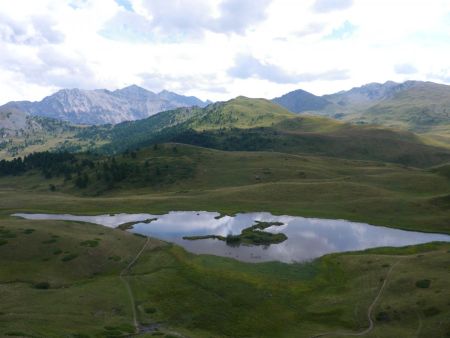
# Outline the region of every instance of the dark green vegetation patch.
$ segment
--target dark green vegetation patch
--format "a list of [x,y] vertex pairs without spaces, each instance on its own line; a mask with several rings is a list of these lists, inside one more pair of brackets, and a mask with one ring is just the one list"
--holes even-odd
[[[159,187],[174,183],[178,181],[192,177],[195,171],[195,164],[186,157],[176,156],[172,159],[165,156],[163,152],[154,157],[136,159],[136,152],[127,152],[120,156],[116,157],[101,156],[89,154],[85,154],[77,156],[66,152],[58,153],[43,152],[29,155],[23,158],[17,158],[10,161],[0,160],[0,176],[13,176],[22,175],[29,172],[39,172],[46,179],[62,179],[65,186],[69,185],[78,189],[86,190],[88,187],[97,194],[114,189],[121,185],[140,187]],[[177,148],[173,146],[172,151]],[[62,189],[58,185],[58,190]]]
[[68,254],[62,257],[61,261],[66,262],[73,260],[78,257],[78,254],[71,253],[73,254]]
[[186,236],[182,239],[190,240],[215,239],[225,241],[227,245],[234,246],[242,244],[259,245],[264,245],[277,244],[287,240],[287,236],[282,233],[278,233],[274,234],[269,232],[263,231],[265,229],[272,226],[280,226],[284,223],[276,222],[264,222],[256,221],[256,224],[242,230],[241,234],[237,235],[232,235],[230,234],[226,236],[213,235],[195,236]]
[[429,288],[431,284],[431,281],[428,279],[424,279],[416,281],[415,286],[416,284],[416,287],[420,288],[425,289]]
[[80,242],[80,245],[85,247],[89,247],[93,248],[98,246],[99,245],[99,241],[97,240],[88,240]]
[[34,284],[34,288],[39,289],[45,290],[50,288],[50,284],[47,282],[41,282]]

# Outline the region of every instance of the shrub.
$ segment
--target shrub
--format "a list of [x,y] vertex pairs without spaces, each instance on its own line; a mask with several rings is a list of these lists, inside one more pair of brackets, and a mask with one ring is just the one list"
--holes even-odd
[[117,256],[112,256],[108,257],[108,260],[111,260],[116,262],[121,260],[121,257]]
[[70,261],[78,257],[78,254],[68,254],[64,256],[61,260],[64,262]]
[[41,242],[44,244],[51,244],[56,242],[57,240],[54,238],[44,241]]
[[50,284],[47,282],[41,282],[34,284],[34,288],[39,289],[45,290],[50,288]]
[[124,332],[133,333],[135,332],[135,329],[133,325],[127,324],[122,324],[122,325],[115,327],[118,329]]
[[153,307],[147,307],[146,309],[145,307],[145,312],[148,314],[152,314],[156,312],[156,309]]
[[0,238],[13,238],[17,237],[17,235],[13,233],[9,230],[6,230],[0,229]]
[[235,244],[240,242],[241,240],[239,236],[237,235],[227,235],[226,239],[226,243],[229,244]]
[[376,316],[376,319],[377,321],[386,322],[390,321],[390,317],[388,313],[384,311],[380,311]]
[[80,243],[81,246],[92,247],[97,247],[99,243],[97,242],[99,241],[93,240],[87,240]]
[[427,279],[422,279],[424,280],[419,280],[415,283],[416,287],[421,288],[429,288],[431,283],[431,281]]
[[115,337],[119,337],[123,336],[122,333],[123,332],[119,330],[115,330],[111,329],[112,330],[106,330],[102,336],[102,337],[109,338]]
[[441,312],[440,309],[439,309],[435,307],[430,307],[425,309],[424,308],[423,312],[425,316],[426,317],[430,317],[439,314]]
[[9,331],[11,332],[6,332],[5,335],[7,336],[24,337],[29,337],[29,335],[21,332],[15,331]]

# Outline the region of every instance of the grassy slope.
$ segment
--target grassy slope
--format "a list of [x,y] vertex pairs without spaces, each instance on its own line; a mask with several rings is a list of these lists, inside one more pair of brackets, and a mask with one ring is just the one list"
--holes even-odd
[[300,154],[312,154],[354,159],[375,160],[400,163],[407,165],[424,167],[439,164],[450,160],[450,150],[424,144],[422,139],[411,133],[402,131],[385,129],[371,126],[353,126],[329,119],[306,115],[299,117],[265,99],[251,99],[240,97],[227,102],[214,104],[202,109],[186,109],[161,113],[144,120],[120,124],[111,129],[101,131],[99,127],[87,130],[83,137],[89,138],[98,135],[108,143],[102,149],[107,152],[118,152],[129,148],[144,147],[156,142],[178,142],[226,150],[276,151]]
[[[440,139],[420,138],[411,133],[385,129],[380,127],[356,126],[340,123],[330,119],[304,115],[300,117],[267,100],[239,97],[230,101],[213,104],[203,109],[195,108],[189,109],[183,108],[158,114],[143,120],[123,123],[116,126],[99,126],[83,129],[76,138],[68,139],[64,147],[77,150],[100,146],[104,152],[119,152],[131,148],[146,146],[156,142],[172,141],[229,150],[262,150],[277,151],[301,154],[311,154],[353,159],[374,160],[392,162],[421,167],[436,165],[450,161],[450,150],[437,147],[445,143],[445,135]],[[45,144],[33,150],[48,148],[61,139],[47,140]]]
[[270,126],[284,119],[294,117],[295,115],[267,100],[261,99],[249,99],[242,96],[232,100],[213,104],[203,109],[197,108],[182,108],[157,114],[143,120],[121,123],[115,126],[96,126],[88,128],[77,136],[82,140],[92,140],[108,143],[100,148],[105,152],[120,152],[130,148],[152,144],[162,134],[167,138],[167,134],[175,135],[189,129],[200,130],[213,130],[232,127],[245,129],[255,127]]
[[[8,243],[0,246],[0,260],[2,261],[0,271],[2,302],[0,320],[0,334],[26,332],[25,336],[50,337],[61,337],[63,333],[75,333],[82,327],[81,331],[99,332],[105,326],[130,325],[128,317],[130,313],[125,290],[118,279],[118,275],[126,263],[130,261],[140,245],[144,244],[144,239],[120,232],[79,223],[29,222],[1,216],[2,230],[8,230],[16,237],[7,239]],[[92,248],[81,245],[82,241],[98,239],[98,246]],[[49,283],[51,288],[47,290],[36,289],[33,285],[43,282]],[[63,257],[70,254],[79,255],[71,260],[63,262]],[[25,234],[23,229],[34,229],[33,233]]]
[[[195,163],[195,176],[163,185],[136,186],[136,182],[124,181],[113,191],[99,197],[91,197],[99,188],[93,185],[81,192],[57,177],[47,181],[35,173],[0,179],[0,226],[16,235],[0,246],[0,284],[2,299],[0,306],[0,334],[13,333],[26,336],[47,337],[80,337],[78,333],[108,337],[106,327],[130,331],[131,312],[125,290],[117,276],[143,244],[142,238],[96,226],[62,222],[16,220],[7,216],[14,211],[91,213],[124,212],[163,212],[171,210],[213,210],[227,213],[258,210],[295,215],[350,219],[426,231],[450,232],[448,201],[450,186],[445,167],[429,171],[373,162],[266,152],[225,152],[179,145],[175,154],[172,144],[155,150],[147,149],[138,152],[136,162],[157,157],[177,162],[178,157]],[[413,249],[380,250],[362,254],[331,255],[306,265],[264,264],[251,265],[217,257],[189,255],[177,247],[154,241],[133,270],[131,284],[136,297],[140,323],[163,322],[162,330],[173,331],[194,337],[249,337],[299,337],[337,330],[357,330],[367,326],[366,311],[389,267],[399,261],[375,314],[385,311],[390,321],[376,322],[375,330],[369,337],[384,336],[391,337],[420,335],[435,337],[447,335],[449,306],[446,295],[449,276],[447,268],[449,245],[423,246]],[[346,130],[334,124],[325,125],[309,122],[305,133],[320,129],[330,133],[339,133]],[[416,288],[415,281],[429,278],[432,282],[430,290]],[[39,282],[49,282],[54,288],[40,291],[32,286]],[[100,239],[96,247],[84,247],[82,241]],[[63,263],[62,257],[71,253],[79,256]],[[57,192],[48,191],[49,182],[57,185]],[[36,229],[32,234],[22,233],[27,227]],[[428,249],[432,251],[418,255],[416,250]],[[291,129],[283,127],[287,134],[296,134]],[[54,255],[55,249],[61,249],[63,253]]]
[[[172,210],[207,210],[234,213],[241,211],[270,211],[274,213],[330,218],[341,218],[417,230],[450,232],[450,211],[446,203],[450,190],[450,180],[439,170],[435,172],[374,162],[342,160],[331,158],[260,152],[226,152],[176,144],[177,152],[172,151],[175,145],[161,146],[156,151],[152,148],[139,151],[135,160],[126,157],[126,161],[144,162],[148,161],[170,163],[170,168],[176,168],[179,163],[184,165],[195,164],[190,171],[192,175],[184,176],[184,171],[172,170],[172,180],[165,180],[163,184],[154,184],[132,179],[117,183],[115,190],[105,192],[101,184],[94,181],[84,190],[75,189],[72,181],[64,182],[62,178],[43,179],[39,174],[29,173],[16,177],[5,177],[0,180],[0,208],[9,212],[20,210],[58,212],[93,213],[99,208],[106,212],[144,211],[165,212]],[[49,192],[49,183],[56,184],[56,192]]]
[[450,91],[448,86],[429,83],[425,83],[416,85],[409,89],[398,93],[390,100],[383,101],[370,108],[367,112],[362,115],[362,118],[373,123],[403,127],[412,130],[422,132],[431,130],[436,127],[450,124],[450,109],[449,111],[450,99],[449,97]]
[[450,147],[450,111],[449,86],[426,82],[428,83],[419,83],[408,89],[395,94],[392,98],[364,107],[348,107],[349,114],[343,118],[344,120],[355,123],[367,123],[408,130],[415,132],[421,135],[425,143],[448,148]]
[[82,147],[87,148],[90,142],[79,140],[74,136],[84,128],[72,125],[66,122],[44,117],[32,116],[28,116],[23,112],[12,110],[0,110],[0,159],[10,159],[19,156],[24,156],[33,152],[43,151],[63,147],[69,143],[77,146],[77,149]]
[[[6,244],[0,245],[0,335],[13,334],[28,337],[111,337],[114,332],[132,332],[132,319],[129,299],[118,275],[140,248],[144,239],[116,230],[78,223],[50,221],[30,221],[12,218],[7,215],[17,211],[90,213],[127,212],[163,212],[171,210],[213,210],[229,213],[241,211],[263,210],[295,215],[345,218],[421,230],[449,232],[449,205],[435,202],[437,198],[448,195],[450,189],[446,166],[434,168],[434,172],[381,163],[261,152],[225,152],[177,144],[141,150],[134,159],[127,157],[126,161],[167,161],[174,164],[188,160],[195,164],[195,175],[170,184],[138,186],[132,181],[121,182],[114,190],[102,196],[90,197],[99,187],[94,185],[80,191],[60,178],[45,180],[37,173],[0,179],[0,229]],[[374,317],[381,313],[390,321],[376,321],[374,331],[368,337],[413,336],[420,329],[420,335],[434,337],[444,336],[448,329],[449,304],[444,296],[449,278],[447,267],[450,245],[428,245],[407,249],[380,249],[361,254],[330,255],[309,264],[288,265],[279,263],[247,264],[217,257],[190,255],[178,247],[153,240],[128,277],[136,300],[139,323],[162,323],[160,330],[169,336],[176,333],[192,337],[305,337],[324,332],[361,330],[367,326],[366,310],[376,294],[389,267],[399,261],[379,305],[375,307]],[[431,289],[416,288],[415,282],[422,279],[431,279]],[[41,282],[50,282],[51,289],[43,291],[32,286]],[[92,247],[81,245],[86,241],[96,241],[99,245]],[[49,182],[56,184],[57,192],[48,191]],[[72,254],[77,255],[73,260],[63,261],[63,257]],[[27,235],[24,229],[35,229]],[[428,252],[419,255],[416,250]]]
[[235,128],[244,129],[269,126],[290,118],[296,116],[284,108],[264,99],[252,99],[241,96],[237,98],[224,103],[220,103],[209,106],[194,118],[187,122],[189,126],[196,130],[211,130],[225,128]]
[[[371,251],[371,253],[331,255],[307,264],[288,265],[279,263],[247,264],[217,257],[190,255],[180,248],[153,240],[133,269],[129,278],[136,300],[139,322],[143,324],[162,323],[159,331],[193,337],[304,337],[335,330],[359,330],[367,326],[366,311],[376,294],[389,267],[400,260],[373,315],[383,311],[390,316],[390,322],[376,322],[374,333],[367,336],[413,336],[421,322],[420,335],[438,337],[447,333],[449,306],[444,296],[449,275],[444,263],[448,260],[450,245],[427,245],[415,248]],[[29,221],[11,218],[2,212],[0,219],[3,232],[9,231],[8,243],[0,246],[0,286],[2,297],[0,305],[0,336],[16,335],[28,337],[110,337],[114,331],[131,332],[131,310],[124,286],[120,282],[118,274],[139,250],[145,240],[124,232],[87,224],[52,221]],[[421,279],[431,279],[430,289],[416,288],[415,282]],[[50,290],[36,289],[33,285],[40,282],[50,282]],[[98,247],[85,247],[81,242],[98,238]],[[63,262],[64,251],[77,254],[76,258]],[[25,234],[23,229],[35,229],[31,234]],[[63,253],[55,255],[55,249],[61,249]],[[95,212],[104,212],[100,205]]]

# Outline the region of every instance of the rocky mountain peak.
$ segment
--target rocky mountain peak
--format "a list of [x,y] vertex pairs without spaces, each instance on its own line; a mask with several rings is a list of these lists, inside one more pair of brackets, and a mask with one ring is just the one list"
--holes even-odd
[[77,124],[115,124],[120,122],[145,118],[161,111],[169,110],[181,107],[198,106],[204,106],[207,104],[195,97],[190,97],[181,95],[167,91],[164,91],[157,95],[153,92],[136,85],[132,85],[113,91],[102,89],[93,90],[71,89],[63,89],[45,98],[39,102],[22,101],[18,102],[9,102],[5,106],[15,108],[29,114],[59,119]]

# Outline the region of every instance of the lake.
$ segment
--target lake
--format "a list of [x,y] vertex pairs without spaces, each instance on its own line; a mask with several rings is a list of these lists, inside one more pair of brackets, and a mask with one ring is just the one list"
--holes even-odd
[[[217,212],[175,211],[163,215],[145,214],[116,214],[92,216],[80,216],[64,214],[31,214],[17,213],[12,216],[35,220],[56,220],[79,221],[97,224],[113,228],[128,222],[136,222],[131,232],[153,237],[175,243],[196,254],[209,254],[233,258],[241,261],[252,262],[279,261],[289,263],[307,261],[331,253],[362,250],[370,248],[390,246],[395,247],[426,243],[436,241],[450,242],[450,236],[443,234],[425,233],[409,231],[342,220],[332,220],[300,217],[296,216],[276,216],[266,212],[250,213],[241,213],[234,216],[220,216]],[[215,235],[226,236],[230,234],[237,235],[244,229],[254,225],[255,221],[272,222],[280,222],[284,225],[269,227],[263,231],[275,233],[284,233],[289,238],[282,243],[263,246],[248,245],[230,246],[225,242],[216,239],[184,240],[182,236]],[[157,219],[149,223],[143,221],[156,218]]]

